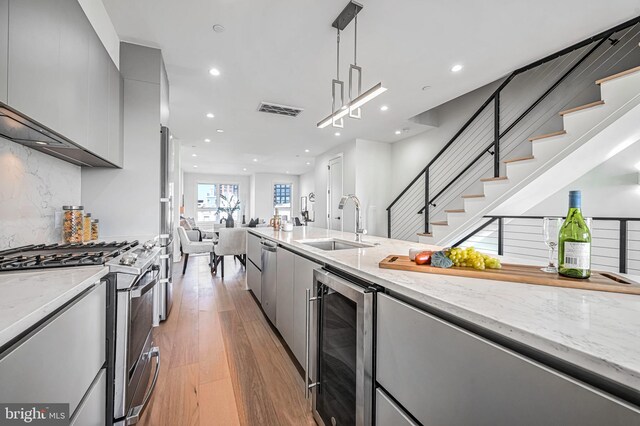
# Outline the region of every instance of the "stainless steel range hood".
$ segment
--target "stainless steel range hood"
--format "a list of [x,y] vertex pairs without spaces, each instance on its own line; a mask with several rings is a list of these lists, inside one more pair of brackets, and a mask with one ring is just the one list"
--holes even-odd
[[63,136],[42,125],[4,104],[0,102],[0,136],[39,151],[79,166],[92,167],[103,167],[116,168],[117,166],[108,161],[101,158],[79,146]]

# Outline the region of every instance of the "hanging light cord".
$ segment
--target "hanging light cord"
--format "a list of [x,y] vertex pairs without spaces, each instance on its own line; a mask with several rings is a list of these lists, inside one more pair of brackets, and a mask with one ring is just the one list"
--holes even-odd
[[354,65],[358,66],[357,65],[357,12],[355,16],[354,27]]
[[339,73],[339,63],[340,45],[340,30],[338,27],[337,32],[337,75],[336,79],[339,80],[340,80]]

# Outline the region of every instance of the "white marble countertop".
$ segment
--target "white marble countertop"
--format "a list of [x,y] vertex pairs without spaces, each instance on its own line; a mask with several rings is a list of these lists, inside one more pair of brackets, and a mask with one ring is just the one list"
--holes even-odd
[[408,254],[409,248],[433,249],[433,246],[364,235],[363,242],[380,243],[372,248],[326,251],[303,244],[298,241],[335,237],[346,240],[354,240],[354,234],[309,227],[297,227],[291,232],[276,231],[272,228],[251,228],[250,232],[271,239],[320,261],[381,285],[387,289],[468,321],[632,388],[640,391],[640,296],[515,283],[383,269],[379,268],[378,263],[390,254]]
[[108,273],[108,268],[103,266],[87,266],[83,267],[59,268],[38,271],[6,272],[0,273],[0,347],[4,345],[28,329],[71,300]]

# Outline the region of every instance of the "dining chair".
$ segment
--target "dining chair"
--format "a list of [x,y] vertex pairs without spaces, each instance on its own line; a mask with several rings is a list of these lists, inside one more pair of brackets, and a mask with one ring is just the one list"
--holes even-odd
[[217,274],[217,268],[220,263],[221,265],[221,277],[224,278],[224,256],[232,256],[240,261],[242,265],[246,267],[246,229],[240,228],[220,228],[219,231],[218,242],[214,245],[213,264],[213,274]]
[[181,245],[181,251],[184,255],[183,274],[185,274],[190,253],[191,254],[198,254],[209,253],[210,257],[210,265],[213,272],[214,266],[213,254],[214,250],[214,241],[194,241],[190,240],[184,227],[178,226],[178,233]]

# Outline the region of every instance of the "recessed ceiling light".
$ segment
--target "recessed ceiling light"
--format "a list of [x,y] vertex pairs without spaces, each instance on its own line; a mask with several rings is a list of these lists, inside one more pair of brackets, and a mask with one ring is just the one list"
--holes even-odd
[[203,140],[205,141],[204,142],[208,143],[212,141],[211,140],[207,138]]
[[382,111],[386,111],[388,110],[388,106],[386,105],[384,105],[380,107],[381,112]]
[[195,154],[192,154],[192,157],[197,157],[197,154],[193,153]]
[[455,64],[451,69],[452,72],[458,72],[462,70],[463,68],[463,66],[459,64]]
[[399,135],[403,132],[400,130],[396,130],[395,133],[397,135]]
[[342,134],[339,132],[335,132],[334,134],[335,136],[339,136]]
[[218,76],[220,75],[220,71],[216,68],[212,68],[209,70],[209,74],[213,76]]
[[213,113],[207,113],[206,116],[208,118],[213,118],[215,117]]
[[311,163],[310,162],[306,162],[306,165],[311,165]]
[[197,165],[193,165],[194,169],[195,168],[199,167]]
[[432,87],[428,85],[426,85],[422,87],[422,91],[426,91],[430,89]]
[[219,24],[215,24],[214,26],[213,24],[213,31],[219,33],[221,33],[225,31],[225,27],[223,25]]
[[169,137],[170,140],[174,138],[173,137],[171,134]]
[[219,133],[224,133],[224,130],[222,129],[217,129],[216,131]]
[[286,174],[289,174],[291,172],[287,171],[286,170]]
[[305,153],[309,153],[311,151],[309,149],[305,149],[304,151]]
[[257,162],[258,160],[259,159],[255,158],[254,157],[253,162]]

